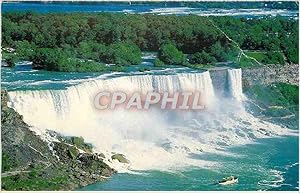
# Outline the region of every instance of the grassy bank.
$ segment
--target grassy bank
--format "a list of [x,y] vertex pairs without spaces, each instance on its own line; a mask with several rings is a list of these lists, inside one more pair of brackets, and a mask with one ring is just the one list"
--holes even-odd
[[251,107],[256,110],[254,111],[260,115],[258,116],[266,117],[270,118],[277,123],[286,125],[286,126],[294,129],[299,127],[299,86],[283,83],[276,83],[269,85],[256,85],[245,88],[245,93],[250,100],[255,105]]

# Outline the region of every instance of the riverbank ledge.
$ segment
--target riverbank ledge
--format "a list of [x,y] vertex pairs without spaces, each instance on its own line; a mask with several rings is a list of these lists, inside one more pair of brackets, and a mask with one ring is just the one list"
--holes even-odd
[[2,90],[1,93],[1,103],[2,109],[1,113],[2,147],[2,172],[1,177],[2,181],[1,190],[72,190],[107,179],[116,172],[116,171],[103,162],[103,157],[99,154],[93,152],[91,145],[84,142],[82,138],[78,137],[63,137],[56,133],[51,131],[51,135],[56,137],[56,142],[43,140],[34,132],[30,130],[30,126],[23,121],[22,116],[12,109],[7,106],[8,98],[7,92]]

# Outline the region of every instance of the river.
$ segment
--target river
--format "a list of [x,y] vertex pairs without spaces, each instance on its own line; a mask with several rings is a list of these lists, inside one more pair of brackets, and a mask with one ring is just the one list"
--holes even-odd
[[[298,155],[299,149],[298,126],[285,127],[279,123],[271,123],[263,120],[251,112],[251,104],[249,110],[249,100],[242,90],[241,69],[226,70],[228,74],[227,95],[221,96],[212,81],[209,72],[181,67],[159,68],[144,72],[133,69],[120,73],[63,73],[32,70],[29,63],[20,63],[13,69],[3,67],[1,71],[1,86],[9,91],[10,105],[23,116],[24,120],[34,128],[54,130],[63,134],[82,136],[98,150],[108,157],[114,152],[123,153],[131,162],[129,166],[116,163],[110,164],[118,169],[119,173],[106,181],[87,186],[78,190],[275,190],[298,190],[299,184],[299,164]],[[206,16],[213,15],[219,16],[228,15],[240,17],[250,17],[271,16],[298,17],[298,11],[285,9],[273,9],[269,7],[260,7],[246,9],[237,7],[220,9],[213,7],[200,7],[177,3],[138,4],[98,3],[93,4],[41,3],[2,3],[2,12],[31,10],[44,13],[61,12],[113,12],[167,14],[194,14]],[[199,89],[207,95],[209,109],[202,112],[165,112],[157,109],[147,112],[126,112],[122,111],[102,113],[91,108],[89,101],[95,92],[102,90],[135,89],[139,91],[158,90],[183,90],[192,88]],[[217,185],[218,180],[231,175],[239,176],[239,181],[236,185],[226,186]],[[145,54],[141,65],[152,67],[153,56]]]

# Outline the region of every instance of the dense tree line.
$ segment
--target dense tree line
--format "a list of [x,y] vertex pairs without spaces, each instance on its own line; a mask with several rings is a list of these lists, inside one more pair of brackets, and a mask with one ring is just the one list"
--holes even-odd
[[288,62],[293,63],[298,62],[298,21],[279,18],[247,19],[228,17],[200,17],[195,15],[181,16],[175,16],[143,15],[107,13],[95,14],[82,13],[62,14],[41,14],[26,12],[28,13],[4,13],[2,19],[2,46],[16,48],[17,55],[6,54],[7,61],[12,63],[18,59],[29,60],[33,61],[34,67],[48,70],[67,71],[87,71],[100,71],[106,69],[104,63],[113,63],[119,66],[139,64],[141,60],[141,51],[155,51],[159,53],[159,58],[156,62],[157,65],[170,64],[182,65],[205,64],[234,60],[238,54],[238,50],[235,46],[215,25],[216,25],[241,46],[244,50],[260,50],[269,51],[270,55],[265,58],[267,64],[269,59],[277,60],[272,53],[283,52]]
[[234,40],[240,45],[242,49],[247,50],[260,50],[267,51],[268,58],[272,61],[274,61],[274,58],[281,58],[278,56],[278,52],[283,52],[287,59],[291,63],[298,63],[298,55],[299,43],[298,39],[299,29],[298,30],[299,24],[298,20],[282,18],[283,17],[271,17],[259,19],[238,19],[231,17],[216,17],[212,20],[230,37]]

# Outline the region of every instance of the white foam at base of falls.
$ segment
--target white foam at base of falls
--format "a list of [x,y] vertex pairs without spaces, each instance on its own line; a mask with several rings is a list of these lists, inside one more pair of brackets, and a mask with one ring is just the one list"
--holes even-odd
[[[222,154],[227,154],[225,150],[228,146],[250,143],[256,138],[267,136],[259,132],[260,128],[266,129],[272,134],[277,135],[288,134],[287,129],[261,120],[246,112],[239,100],[239,96],[242,95],[241,80],[241,73],[235,70],[229,72],[232,96],[238,100],[233,101],[226,98],[216,98],[209,72],[199,73],[184,73],[176,75],[156,75],[126,76],[102,80],[95,80],[72,86],[65,90],[15,91],[9,93],[10,100],[9,105],[23,116],[24,121],[35,128],[53,130],[67,136],[82,136],[87,142],[92,143],[97,151],[105,153],[107,158],[106,162],[121,172],[129,169],[140,170],[156,169],[161,170],[175,170],[190,166],[207,167],[217,166],[214,163],[190,157],[190,153],[197,154],[208,152]],[[120,90],[129,92],[168,91],[198,90],[202,92],[205,103],[208,107],[205,111],[164,111],[154,108],[147,111],[139,111],[118,109],[113,111],[99,111],[94,108],[92,101],[96,93],[100,91],[120,91]],[[116,160],[108,160],[112,152],[123,153],[130,161],[130,165],[119,164]]]

